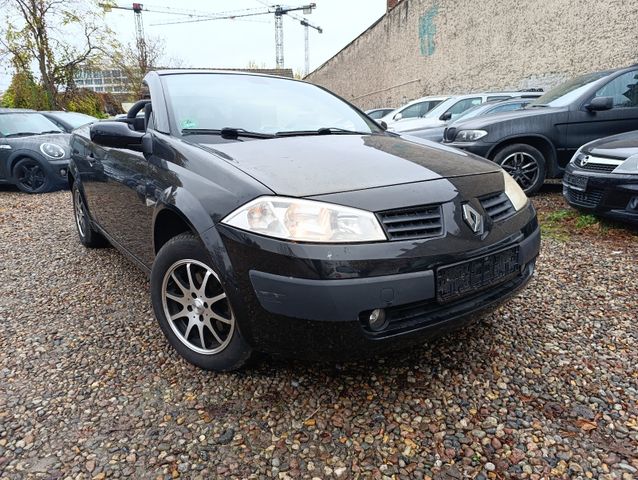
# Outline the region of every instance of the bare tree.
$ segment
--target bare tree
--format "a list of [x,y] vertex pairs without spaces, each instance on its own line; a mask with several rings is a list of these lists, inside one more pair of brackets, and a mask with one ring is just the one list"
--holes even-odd
[[184,64],[183,60],[165,56],[165,44],[164,40],[158,37],[149,37],[145,39],[144,51],[141,52],[138,43],[132,43],[120,47],[107,59],[113,67],[121,71],[126,80],[126,88],[131,94],[134,99],[140,98],[142,91],[142,83],[145,75],[151,70],[161,68],[183,68]]
[[[110,50],[112,34],[102,21],[102,11],[94,1],[68,0],[0,0],[0,10],[7,13],[6,20],[0,28],[0,49],[17,71],[30,72],[33,65],[38,73],[40,82],[45,90],[51,107],[59,107],[59,91],[73,87],[73,79],[81,64],[92,62],[98,55]],[[73,37],[73,44],[68,39]]]

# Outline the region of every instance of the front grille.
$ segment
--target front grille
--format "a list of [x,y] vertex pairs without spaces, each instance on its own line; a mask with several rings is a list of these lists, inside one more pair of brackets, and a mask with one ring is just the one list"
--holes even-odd
[[456,134],[456,130],[458,130],[454,127],[449,127],[444,130],[444,137],[445,141],[449,142],[453,142]]
[[591,155],[587,155],[585,156],[581,156],[577,162],[578,166],[586,170],[610,173],[616,168],[624,162],[624,160],[603,157],[599,157]]
[[582,168],[586,170],[604,172],[609,173],[613,171],[619,165],[609,164],[603,164],[587,163],[584,165],[581,164],[581,168]]
[[480,199],[480,202],[483,208],[491,219],[495,222],[503,220],[515,213],[515,210],[509,198],[503,191],[499,193],[491,194]]
[[585,192],[575,190],[571,188],[565,188],[564,191],[568,201],[576,205],[591,208],[595,208],[601,203],[604,193],[603,189],[590,189]]
[[438,236],[442,234],[443,229],[441,207],[437,205],[435,206],[425,206],[413,207],[384,211],[377,214],[386,233],[390,240],[404,240],[426,238]]

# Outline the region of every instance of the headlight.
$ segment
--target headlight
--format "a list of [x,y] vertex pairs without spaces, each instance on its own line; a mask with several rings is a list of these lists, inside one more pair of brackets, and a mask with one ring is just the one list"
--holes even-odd
[[516,211],[520,210],[527,204],[528,200],[527,196],[517,183],[507,172],[503,171],[505,189],[505,193],[511,202],[514,207]]
[[61,159],[65,156],[65,152],[63,148],[56,144],[48,143],[44,143],[40,145],[40,149],[43,154],[51,158],[57,159]]
[[328,243],[342,243],[384,241],[386,237],[378,221],[373,213],[343,206],[321,202],[274,196],[262,196],[239,208],[222,220],[222,223],[241,229],[267,236],[294,241]]
[[475,141],[486,136],[489,132],[482,130],[460,130],[456,135],[454,141],[463,142],[470,142]]

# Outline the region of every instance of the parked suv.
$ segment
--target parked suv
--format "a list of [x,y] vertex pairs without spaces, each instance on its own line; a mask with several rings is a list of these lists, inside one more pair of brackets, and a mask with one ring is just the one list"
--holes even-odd
[[635,130],[638,125],[638,64],[627,68],[590,73],[573,79],[551,90],[522,110],[469,120],[446,130],[444,140],[446,144],[463,149],[495,161],[511,174],[528,194],[536,192],[542,185],[546,178],[560,178],[568,162],[580,146],[598,138]]

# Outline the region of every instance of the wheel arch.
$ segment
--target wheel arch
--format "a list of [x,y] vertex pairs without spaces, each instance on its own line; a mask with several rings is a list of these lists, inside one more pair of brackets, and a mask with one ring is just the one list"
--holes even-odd
[[198,200],[190,193],[182,188],[173,187],[164,192],[158,201],[153,220],[153,243],[154,253],[157,254],[163,245],[172,238],[184,232],[191,232],[203,240],[202,233],[214,226],[211,217]]
[[556,149],[552,141],[543,135],[533,134],[531,135],[524,135],[509,137],[494,145],[489,151],[487,155],[488,159],[493,160],[497,153],[504,148],[510,145],[519,143],[531,146],[539,150],[543,155],[546,160],[546,170],[548,174],[552,174],[555,172],[557,165],[557,154]]

